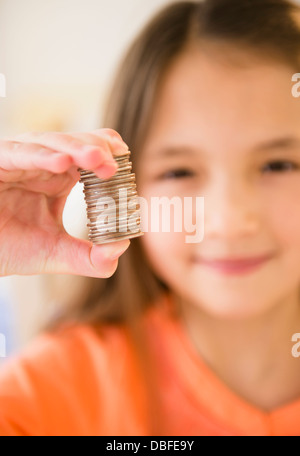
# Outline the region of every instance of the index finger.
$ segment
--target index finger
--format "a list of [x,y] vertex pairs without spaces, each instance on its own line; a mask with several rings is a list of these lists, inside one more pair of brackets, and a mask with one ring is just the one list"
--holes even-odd
[[41,146],[48,149],[51,156],[51,151],[58,152],[62,155],[70,158],[73,164],[82,169],[87,169],[93,171],[101,178],[106,178],[113,174],[117,168],[115,160],[113,158],[114,155],[120,155],[128,152],[128,146],[122,140],[120,136],[114,130],[106,129],[99,129],[92,132],[82,133],[64,133],[58,132],[32,133],[19,136],[23,143],[29,143]]

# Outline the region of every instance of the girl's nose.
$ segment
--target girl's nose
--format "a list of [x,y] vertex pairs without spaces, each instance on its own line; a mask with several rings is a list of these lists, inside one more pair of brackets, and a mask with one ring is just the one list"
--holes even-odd
[[258,230],[260,226],[260,222],[259,199],[253,190],[246,186],[231,182],[219,184],[212,190],[207,192],[204,200],[205,204],[204,221],[204,229],[205,237],[241,238],[255,234]]

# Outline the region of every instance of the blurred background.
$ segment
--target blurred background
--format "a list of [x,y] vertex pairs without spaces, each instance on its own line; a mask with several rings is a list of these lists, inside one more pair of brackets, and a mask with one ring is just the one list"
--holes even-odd
[[[0,73],[4,74],[6,79],[6,98],[0,98],[0,137],[9,136],[30,131],[86,131],[101,127],[102,108],[120,59],[135,36],[154,13],[173,0],[53,0],[49,1],[33,0],[0,0]],[[14,276],[7,278],[0,278],[0,334],[5,336],[7,356],[15,353],[31,340],[47,317],[60,302],[59,292],[55,302],[49,301],[48,294],[52,278],[45,276],[34,276],[22,277]],[[86,218],[81,186],[77,184],[69,197],[64,215],[65,228],[73,235],[81,236],[85,229]],[[70,278],[61,276],[59,280],[62,292],[67,288]]]

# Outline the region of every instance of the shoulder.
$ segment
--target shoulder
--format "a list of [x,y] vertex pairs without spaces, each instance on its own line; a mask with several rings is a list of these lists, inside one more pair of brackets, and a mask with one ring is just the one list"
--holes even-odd
[[76,325],[50,332],[46,332],[39,335],[20,352],[13,356],[4,363],[0,370],[0,381],[3,381],[12,374],[20,374],[23,369],[35,371],[42,375],[44,369],[49,371],[49,368],[58,368],[65,369],[66,365],[84,364],[97,352],[98,361],[101,354],[105,356],[106,352],[111,349],[123,339],[124,340],[123,330],[116,327],[103,327],[99,332],[87,325]]
[[[97,413],[95,404],[103,406],[116,387],[118,380],[126,371],[126,366],[130,361],[126,332],[122,327],[103,327],[99,332],[88,326],[77,326],[47,334],[43,334],[39,336],[20,353],[5,362],[0,370],[0,435],[44,435],[53,434],[58,436],[60,432],[70,435],[88,433]],[[88,411],[82,419],[82,410]]]
[[[44,333],[40,335],[20,353],[5,362],[0,369],[0,435],[100,435],[106,435],[114,429],[126,403],[127,415],[132,414],[131,424],[142,421],[134,417],[143,413],[142,407],[144,391],[140,381],[135,350],[137,341],[125,325],[102,325],[94,328],[88,325],[75,325],[49,333]],[[153,307],[141,320],[141,333],[152,340],[158,340],[154,335],[161,331],[159,311]],[[123,426],[128,426],[130,421],[122,423]],[[119,432],[125,432],[123,428]]]
[[[91,374],[91,371],[102,367],[107,372],[115,369],[122,364],[129,355],[128,344],[128,335],[126,330],[123,326],[109,325],[104,325],[97,328],[87,325],[75,325],[49,333],[43,333],[36,337],[26,348],[3,363],[0,369],[0,397],[5,393],[15,391],[13,382],[25,386],[26,381],[34,383],[36,387],[45,383],[59,383],[63,378],[79,382],[79,378],[83,379]],[[117,355],[118,363],[114,363]]]

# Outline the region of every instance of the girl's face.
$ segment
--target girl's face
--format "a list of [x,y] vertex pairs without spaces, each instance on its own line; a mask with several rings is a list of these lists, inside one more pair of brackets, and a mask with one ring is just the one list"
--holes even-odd
[[[204,197],[204,239],[199,243],[186,243],[187,231],[175,232],[171,218],[171,232],[151,232],[151,218],[155,216],[149,209],[148,231],[141,239],[149,261],[155,271],[183,301],[191,302],[215,317],[248,317],[264,313],[278,304],[297,299],[300,282],[300,100],[292,96],[292,69],[275,62],[264,62],[248,54],[236,60],[234,52],[206,53],[195,47],[190,49],[177,58],[169,68],[160,86],[137,174],[138,194],[147,199],[150,208],[152,197],[180,197],[183,203],[183,197]],[[269,258],[254,267],[230,263],[208,263],[212,260],[252,259],[264,256]],[[194,212],[196,207],[188,208],[181,208]],[[201,220],[193,213],[193,220]]]

